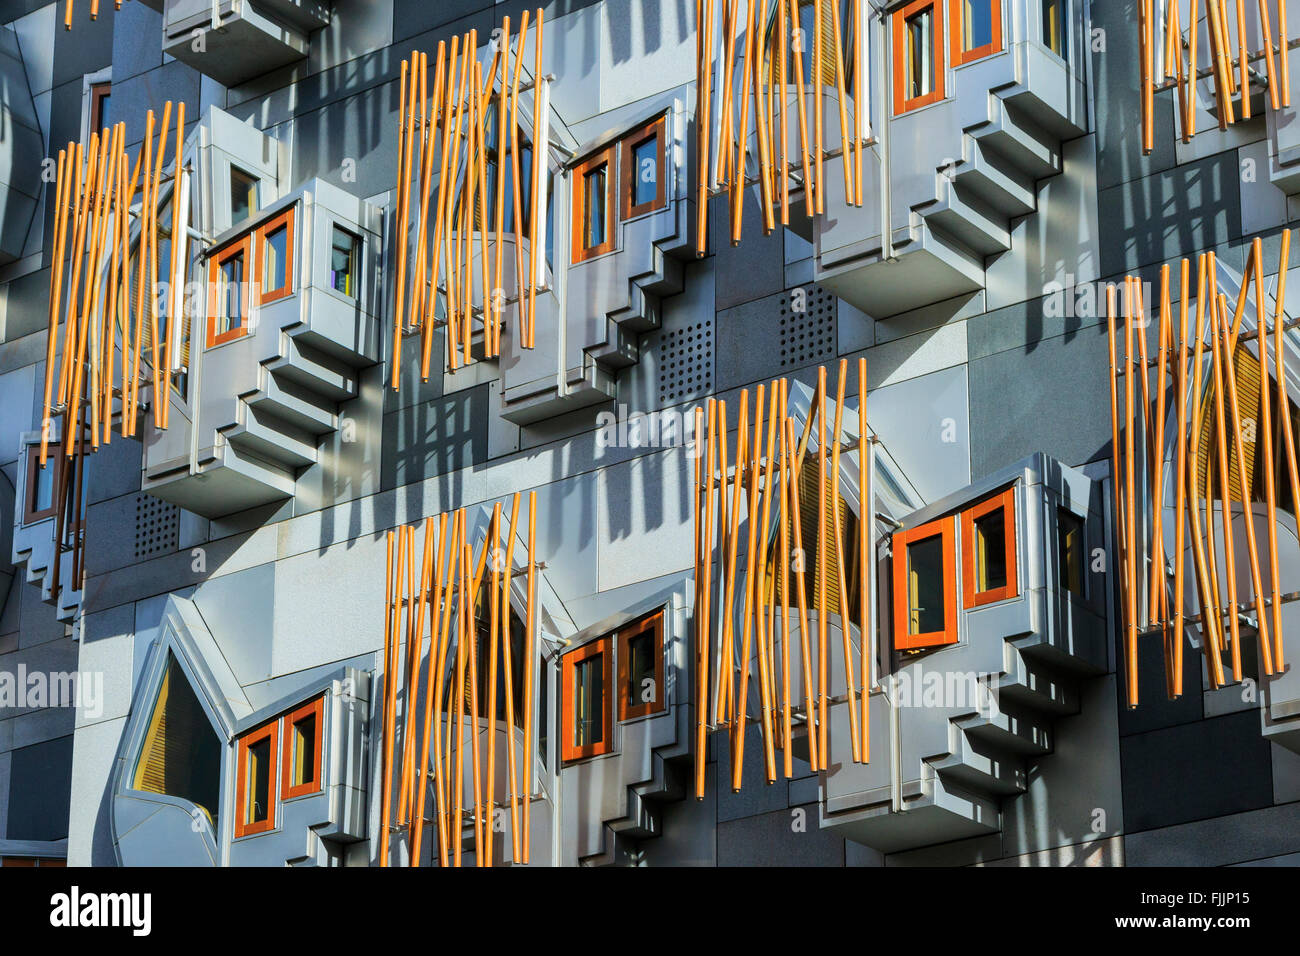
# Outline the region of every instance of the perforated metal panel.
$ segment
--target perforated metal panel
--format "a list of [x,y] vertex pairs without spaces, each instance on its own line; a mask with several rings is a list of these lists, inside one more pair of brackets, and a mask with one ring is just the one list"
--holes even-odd
[[778,326],[781,368],[792,368],[827,361],[836,356],[836,302],[834,296],[819,286],[813,285],[791,290],[781,295]]
[[179,507],[146,494],[138,494],[136,500],[135,558],[139,560],[173,552],[177,549],[179,530]]
[[713,318],[706,318],[677,329],[665,330],[662,334],[659,346],[658,386],[660,404],[669,405],[711,393],[713,389],[714,369],[714,347]]

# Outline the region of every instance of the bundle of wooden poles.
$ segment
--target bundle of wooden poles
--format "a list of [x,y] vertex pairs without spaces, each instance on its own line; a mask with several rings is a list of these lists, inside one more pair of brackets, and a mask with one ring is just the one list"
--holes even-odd
[[[812,770],[828,767],[828,706],[843,700],[848,704],[853,761],[869,760],[868,704],[875,659],[875,635],[870,598],[875,526],[869,503],[861,507],[855,566],[859,595],[858,608],[849,608],[848,558],[839,494],[841,453],[857,450],[859,501],[871,503],[870,437],[865,429],[865,359],[858,359],[859,428],[856,442],[844,442],[842,426],[848,363],[840,361],[834,410],[827,404],[825,367],[820,368],[812,407],[801,431],[787,411],[788,380],[757,386],[751,421],[748,389],[740,393],[734,456],[729,455],[727,402],[714,399],[695,411],[695,442],[703,442],[703,454],[696,457],[695,548],[696,693],[697,697],[696,797],[704,798],[707,734],[714,729],[729,729],[733,791],[741,788],[747,725],[756,718],[761,728],[766,780],[776,781],[775,748],[782,749],[784,777],[793,776],[793,736],[796,719],[804,724]],[[808,595],[803,570],[813,564],[805,558],[799,489],[801,472],[816,467],[817,487],[815,595]],[[839,614],[846,697],[832,699],[828,626],[832,614]],[[855,610],[859,629],[860,689],[855,690],[851,627]],[[828,607],[828,573],[838,570],[838,607]],[[791,576],[797,601],[798,648],[792,642]],[[754,718],[748,708],[751,678],[758,684],[759,714]],[[774,514],[777,520],[769,567],[769,523]],[[815,637],[809,625],[810,599],[817,614]],[[791,677],[796,669],[802,677],[802,698]],[[815,438],[815,464],[806,459]],[[751,656],[757,657],[757,675],[751,674]],[[716,660],[719,672],[710,680],[710,670]]]
[[[64,24],[65,30],[71,30],[73,23],[74,0],[65,0],[64,17]],[[92,21],[98,19],[100,4],[100,0],[90,0],[89,11],[89,17]],[[121,10],[122,0],[114,0],[114,10]]]
[[[384,627],[385,683],[383,706],[381,867],[389,865],[391,832],[407,831],[410,866],[421,862],[427,791],[433,785],[439,865],[461,866],[465,815],[471,818],[476,866],[492,866],[495,813],[506,797],[495,792],[498,666],[504,667],[508,792],[513,862],[528,863],[529,853],[535,728],[532,714],[535,697],[536,492],[530,492],[528,502],[524,674],[513,674],[510,620],[514,543],[519,530],[520,493],[513,496],[508,523],[503,523],[503,505],[497,502],[479,555],[475,556],[465,509],[426,519],[420,544],[416,524],[388,531],[387,592]],[[475,623],[484,576],[489,574],[487,658],[483,660]],[[523,681],[522,768],[516,768],[514,693],[515,681]],[[479,672],[487,666],[487,702],[479,700]],[[463,806],[467,771],[472,775],[473,807]],[[487,736],[486,761],[481,758],[479,737]],[[396,721],[401,700],[402,725],[399,738]],[[464,752],[466,738],[471,742],[468,761]],[[423,660],[424,688],[419,687]]]
[[[137,435],[142,351],[150,347],[149,365],[170,354],[177,334],[175,309],[169,309],[160,349],[158,319],[158,200],[168,144],[172,102],[166,102],[157,136],[153,111],[147,114],[145,138],[132,170],[125,147],[126,123],[91,134],[88,145],[71,142],[58,153],[40,465],[46,467],[56,418],[61,422],[60,452],[67,459],[55,491],[59,547],[56,553],[55,578],[57,590],[59,555],[65,541],[74,554],[74,580],[80,581],[82,537],[80,526],[82,458],[110,441],[116,401],[123,436]],[[167,361],[161,376],[145,370],[152,382],[155,427],[167,427]],[[179,196],[185,109],[183,101],[177,107],[174,165]],[[130,220],[138,189],[142,190],[137,233],[133,240]],[[114,357],[121,350],[120,383]]]
[[[399,161],[396,218],[398,228],[392,388],[398,389],[402,336],[419,333],[422,340],[421,378],[429,379],[437,296],[443,294],[448,369],[470,363],[474,317],[480,315],[484,357],[499,357],[505,307],[513,302],[519,346],[533,348],[540,237],[538,204],[545,182],[545,143],[533,143],[532,181],[527,187],[521,182],[519,93],[531,91],[534,119],[542,110],[543,13],[539,7],[533,21],[534,60],[531,81],[520,87],[531,14],[524,12],[518,33],[512,36],[510,18],[505,16],[489,69],[479,61],[477,31],[438,44],[431,85],[426,54],[417,51],[402,65],[399,122]],[[511,185],[516,294],[508,300],[503,290],[503,232],[508,178]],[[489,123],[495,123],[495,185],[488,180]],[[521,229],[526,218],[529,226],[527,260]],[[493,223],[489,221],[489,190],[495,186]],[[478,235],[478,265],[475,269],[475,231]],[[495,99],[495,116],[488,115]]]
[[[1121,292],[1110,285],[1107,298],[1111,377],[1112,463],[1114,514],[1121,559],[1121,607],[1128,706],[1138,706],[1138,638],[1158,632],[1163,640],[1167,696],[1182,695],[1183,633],[1189,624],[1197,625],[1213,688],[1227,683],[1222,653],[1230,653],[1233,683],[1242,681],[1242,623],[1255,629],[1261,672],[1269,676],[1285,669],[1281,608],[1300,594],[1282,594],[1278,561],[1277,484],[1286,470],[1293,501],[1300,501],[1295,438],[1285,378],[1283,331],[1295,325],[1286,321],[1283,311],[1290,230],[1283,233],[1272,330],[1266,317],[1261,240],[1253,243],[1235,306],[1217,289],[1215,253],[1204,253],[1197,259],[1194,298],[1189,259],[1181,260],[1176,318],[1172,313],[1169,265],[1161,270],[1155,359],[1150,362],[1142,283],[1129,276]],[[1253,441],[1260,467],[1267,534],[1257,533],[1245,446]],[[1238,552],[1233,519],[1234,500],[1239,506],[1253,602],[1238,597]],[[1259,367],[1258,394],[1239,389],[1238,375],[1253,338]],[[1167,567],[1165,529],[1166,485],[1170,485],[1174,506],[1172,568]],[[1243,319],[1253,286],[1255,333],[1243,332]],[[1122,355],[1118,354],[1118,321],[1122,321]],[[1267,575],[1261,563],[1261,548],[1266,546]],[[1166,438],[1172,441],[1170,461],[1166,461]],[[1175,435],[1165,433],[1168,413]],[[1276,376],[1270,395],[1270,361]],[[1184,554],[1190,541],[1191,561]]]
[[[1253,75],[1258,86],[1261,72],[1271,107],[1275,110],[1289,107],[1289,57],[1290,41],[1285,0],[1277,0],[1275,47],[1271,0],[1257,0],[1260,49],[1249,50],[1246,0],[1237,0],[1230,19],[1228,0],[1190,0],[1189,27],[1185,36],[1180,21],[1181,0],[1144,0],[1139,0],[1140,111],[1144,153],[1154,149],[1154,97],[1157,87],[1166,88],[1171,82],[1177,90],[1182,140],[1188,143],[1196,131],[1196,84],[1205,77],[1211,78],[1220,130],[1238,121],[1232,98],[1240,96],[1240,118],[1248,121],[1251,117],[1250,87]],[[1200,65],[1199,35],[1201,19],[1205,20],[1209,47],[1206,65]],[[1162,44],[1163,75],[1157,78],[1156,43]]]
[[[863,205],[863,149],[869,133],[865,97],[856,92],[850,111],[846,89],[850,69],[854,91],[864,90],[864,0],[853,0],[853,44],[846,50],[839,0],[815,0],[811,44],[800,25],[798,0],[696,0],[697,38],[697,256],[707,252],[707,200],[712,193],[729,195],[732,244],[739,244],[742,234],[742,202],[745,188],[757,183],[765,234],[774,231],[778,205],[781,225],[789,224],[791,185],[802,186],[805,214],[809,217],[825,213],[825,159],[842,157],[843,192],[849,205]],[[840,133],[838,147],[825,143],[825,106],[822,88],[822,64],[832,59]],[[787,133],[791,60],[795,83],[799,155],[796,159]],[[719,118],[712,118],[714,64],[721,89]],[[812,56],[811,84],[804,83],[804,57]],[[751,105],[755,124],[754,149],[750,147],[749,128]],[[828,7],[833,36],[822,36]],[[812,94],[811,110],[806,102],[805,92]],[[737,80],[736,62],[742,63]],[[750,159],[757,173],[750,174]]]

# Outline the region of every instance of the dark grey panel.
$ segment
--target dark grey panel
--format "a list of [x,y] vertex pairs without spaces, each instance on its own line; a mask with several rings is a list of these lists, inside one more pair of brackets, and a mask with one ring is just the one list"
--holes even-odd
[[[807,285],[718,312],[716,327],[716,388],[721,391],[777,377],[787,377],[796,369],[820,365],[833,365],[837,350],[836,319],[839,299],[819,286]],[[796,311],[796,301],[803,299],[803,311]]]
[[784,245],[781,227],[776,228],[770,236],[764,236],[758,202],[751,190],[745,190],[743,206],[742,240],[739,246],[732,246],[729,204],[725,197],[717,197],[709,203],[710,244],[715,257],[715,306],[720,310],[767,296],[784,289]]
[[[48,328],[49,310],[50,274],[48,268],[17,278],[9,284],[6,315],[3,330],[3,340],[10,342],[25,335]],[[17,436],[4,436],[4,441],[17,443]]]
[[977,479],[1035,452],[1044,452],[1074,466],[1109,454],[1110,430],[1106,384],[1108,377],[1107,341],[1104,329],[1096,325],[1074,333],[1002,351],[969,363],[970,384],[972,479]]
[[802,807],[788,809],[718,824],[718,865],[723,866],[843,866],[845,861],[845,840],[832,831],[818,829],[818,808],[816,803]]
[[1124,841],[1126,866],[1218,866],[1260,859],[1300,850],[1300,804],[1293,803],[1174,827],[1126,835]]
[[[434,4],[425,0],[393,0],[393,36],[395,43],[421,33],[448,24],[457,19],[474,13],[492,11],[494,5],[492,0],[440,0]],[[504,12],[515,13],[509,10]]]
[[1101,247],[1101,274],[1115,275],[1143,265],[1185,255],[1226,241],[1241,234],[1239,170],[1233,150],[1098,192],[1100,234],[1106,238]]
[[66,838],[68,834],[69,805],[72,765],[73,735],[69,735],[12,751],[10,769],[7,838],[13,840],[52,841]]
[[64,29],[61,20],[63,5],[58,6],[60,17],[55,29],[53,86],[57,86],[74,79],[80,81],[84,74],[94,72],[111,65],[113,56],[113,39],[116,16],[112,3],[101,2],[98,19],[89,19],[89,3],[77,4],[73,16],[73,29]]
[[1259,714],[1249,711],[1121,738],[1120,748],[1125,831],[1132,832],[1265,807],[1272,805],[1272,770],[1269,743],[1261,737]]
[[[1170,700],[1166,692],[1163,647],[1159,638],[1139,639],[1139,676],[1140,706],[1131,710],[1124,704],[1122,695],[1119,716],[1119,731],[1121,735],[1140,733],[1200,720],[1203,715],[1202,680],[1202,653],[1187,642],[1184,647],[1183,662],[1183,695],[1176,700]],[[1117,631],[1116,661],[1123,661],[1122,633]]]
[[127,2],[117,14],[117,27],[114,32],[112,53],[113,79],[114,84],[162,65],[162,14],[139,2]]

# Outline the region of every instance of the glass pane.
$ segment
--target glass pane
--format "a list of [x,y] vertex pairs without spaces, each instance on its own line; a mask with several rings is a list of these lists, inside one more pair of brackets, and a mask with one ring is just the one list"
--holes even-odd
[[657,702],[658,690],[656,685],[655,648],[655,635],[653,631],[647,631],[628,640],[627,651],[629,658],[627,669],[628,685],[625,689],[629,702],[633,707]]
[[182,670],[174,658],[170,656],[132,783],[134,789],[169,795],[187,800],[204,809],[210,818],[215,817],[219,799],[221,762],[223,747]]
[[271,769],[270,738],[264,738],[248,747],[247,756],[246,779],[249,789],[246,797],[245,824],[265,822],[269,815]]
[[1083,581],[1084,553],[1083,522],[1071,513],[1058,509],[1058,536],[1059,574],[1061,586],[1073,593],[1082,596],[1084,592]]
[[943,542],[941,536],[937,535],[911,543],[907,548],[909,600],[909,634],[924,634],[943,631],[945,627],[943,564]]
[[906,98],[910,99],[929,94],[933,89],[932,34],[933,22],[933,10],[928,8],[917,13],[905,20],[905,30],[907,47],[905,60],[906,70]]
[[286,283],[287,241],[287,226],[282,226],[265,236],[262,250],[264,267],[262,280],[263,292],[270,292],[282,290]]
[[584,225],[585,247],[589,249],[599,246],[606,241],[606,193],[607,165],[601,165],[585,175],[584,183],[585,199],[585,213],[586,221]]
[[1066,58],[1065,22],[1064,0],[1042,0],[1041,14],[1043,33],[1043,43],[1061,58]]
[[347,296],[356,296],[355,281],[357,240],[353,235],[336,226],[333,230],[331,253],[331,288]]
[[294,748],[294,776],[293,785],[298,786],[315,783],[315,762],[316,718],[314,713],[299,720],[294,726],[293,744]]
[[231,215],[232,223],[238,223],[250,217],[257,209],[257,200],[256,193],[257,179],[239,169],[231,167],[230,191],[231,195]]
[[1000,508],[975,520],[974,524],[977,567],[977,591],[982,592],[1006,587],[1007,581],[1005,512]]
[[962,0],[962,26],[963,30],[962,41],[962,50],[969,51],[990,45],[993,41],[992,4],[1000,0]]
[[216,318],[218,334],[222,334],[243,325],[242,310],[242,291],[244,263],[244,256],[240,254],[228,259],[220,265],[218,298],[219,312]]
[[39,455],[33,455],[29,460],[29,468],[34,469],[32,473],[33,489],[32,493],[31,510],[37,514],[53,509],[54,479],[55,466],[53,462],[53,455],[49,456],[46,466],[42,468],[39,463]]
[[583,747],[603,741],[603,654],[596,654],[576,664],[575,685],[575,746]]
[[653,203],[658,197],[658,140],[656,135],[639,143],[633,148],[633,169],[634,179],[632,187],[632,203],[635,207]]

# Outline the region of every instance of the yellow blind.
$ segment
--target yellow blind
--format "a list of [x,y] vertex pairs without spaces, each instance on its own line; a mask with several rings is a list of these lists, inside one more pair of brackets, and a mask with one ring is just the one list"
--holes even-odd
[[[816,607],[817,596],[823,573],[818,557],[817,515],[818,481],[816,462],[808,455],[802,465],[798,485],[801,536],[804,554],[803,562],[806,599],[810,610]],[[832,507],[830,464],[828,459],[825,487],[826,513],[826,549],[827,563],[824,571],[828,613],[839,613],[839,571],[841,556],[836,545]],[[857,579],[858,521],[841,494],[837,502],[848,560],[844,568],[850,613],[855,609],[858,598]],[[789,574],[789,597],[782,591],[780,576],[779,534],[774,534],[770,545],[768,565],[769,587],[774,588],[776,602],[793,604],[798,600],[793,565]],[[787,538],[792,553],[795,546],[792,520],[793,516],[787,508]]]

